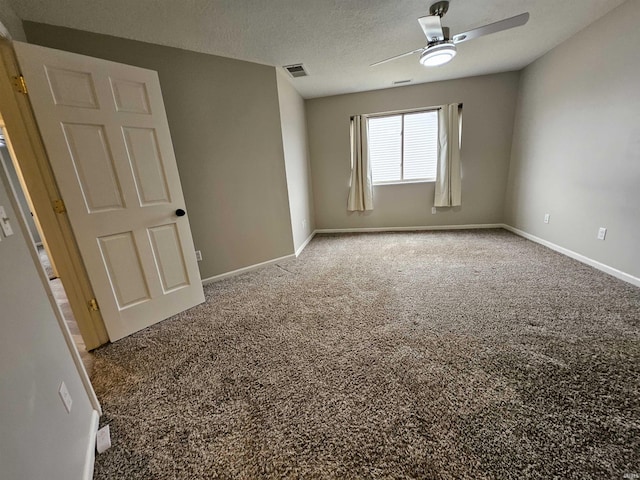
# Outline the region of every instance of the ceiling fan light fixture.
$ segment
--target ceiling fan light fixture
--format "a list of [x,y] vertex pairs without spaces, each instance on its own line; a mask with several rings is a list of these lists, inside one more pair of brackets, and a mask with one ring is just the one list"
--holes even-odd
[[422,65],[427,67],[438,66],[445,64],[452,60],[455,56],[457,52],[455,44],[451,42],[446,42],[428,47],[422,54],[419,61]]

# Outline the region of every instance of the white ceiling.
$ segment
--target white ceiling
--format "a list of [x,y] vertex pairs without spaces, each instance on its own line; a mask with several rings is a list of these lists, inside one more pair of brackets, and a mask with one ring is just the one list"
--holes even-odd
[[443,19],[443,26],[450,26],[452,35],[527,11],[532,15],[527,25],[460,44],[457,57],[448,65],[428,69],[418,64],[417,54],[376,67],[368,67],[371,63],[424,46],[426,42],[416,18],[428,14],[429,6],[434,0],[100,0],[10,0],[17,14],[23,19],[68,27],[276,66],[303,62],[310,76],[291,81],[304,98],[392,87],[392,81],[411,79],[413,84],[520,69],[626,0],[451,0],[449,11]]

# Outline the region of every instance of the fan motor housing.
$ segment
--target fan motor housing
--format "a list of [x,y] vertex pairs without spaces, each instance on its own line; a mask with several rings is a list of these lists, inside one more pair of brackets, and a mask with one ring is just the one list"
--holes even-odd
[[442,18],[447,12],[449,7],[449,1],[439,1],[433,4],[432,4],[429,11],[430,15],[436,15]]

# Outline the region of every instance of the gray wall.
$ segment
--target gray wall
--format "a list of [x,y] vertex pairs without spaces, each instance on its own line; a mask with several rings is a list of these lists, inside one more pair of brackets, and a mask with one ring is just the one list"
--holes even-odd
[[315,226],[310,165],[307,141],[307,133],[304,101],[291,84],[285,73],[278,69],[277,76],[277,81],[282,133],[282,137],[284,152],[294,246],[297,251],[314,230]]
[[[640,1],[632,0],[624,4],[528,66],[522,75],[508,188],[505,203],[506,222],[517,228],[637,277],[640,273],[640,59],[638,51],[640,44]],[[596,237],[599,226],[608,228],[606,241],[598,241]],[[543,224],[544,213],[550,213],[550,224]]]
[[[360,93],[312,99],[306,102],[317,229],[331,229],[373,227],[393,227],[499,223],[503,221],[503,202],[506,185],[518,84],[518,73],[507,73]],[[463,102],[462,179],[462,207],[450,209],[439,209],[437,214],[431,215],[434,197],[434,183],[375,186],[374,191],[374,210],[368,214],[350,213],[346,210],[350,172],[350,153],[349,120],[352,115],[418,108],[458,102]]]
[[25,41],[26,37],[23,29],[22,22],[13,9],[8,0],[0,0],[0,22],[9,32],[13,40]]
[[202,250],[201,275],[205,278],[293,253],[293,249],[275,68],[271,67],[163,46],[31,22],[24,22],[28,42],[155,70],[159,76],[196,249]]
[[[0,339],[0,477],[4,479],[43,479],[62,480],[82,478],[85,456],[90,442],[92,406],[60,329],[51,300],[48,296],[30,250],[34,248],[16,220],[16,212],[9,199],[7,179],[0,163],[0,205],[4,206],[16,234],[6,238],[0,233],[0,279],[0,324],[3,330]],[[67,413],[57,392],[62,380],[66,384],[73,401],[71,412]]]

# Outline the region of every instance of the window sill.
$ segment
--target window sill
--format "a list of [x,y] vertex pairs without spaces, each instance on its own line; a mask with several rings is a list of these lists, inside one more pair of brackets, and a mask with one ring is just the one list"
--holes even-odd
[[373,183],[373,187],[377,186],[398,185],[410,184],[425,183],[433,183],[437,180],[433,179],[419,179],[421,180],[400,181],[378,182]]

